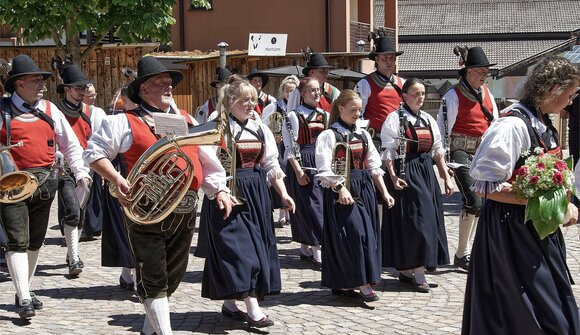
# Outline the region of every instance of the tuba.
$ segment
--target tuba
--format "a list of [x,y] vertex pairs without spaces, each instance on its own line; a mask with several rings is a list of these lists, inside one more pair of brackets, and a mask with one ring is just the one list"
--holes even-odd
[[[338,142],[333,146],[332,155],[332,160],[331,169],[334,174],[338,176],[342,176],[345,180],[345,186],[348,191],[351,192],[350,175],[350,170],[351,151],[350,147],[348,143],[342,142]],[[338,156],[339,151],[344,151],[344,156]]]
[[13,147],[18,147],[23,146],[23,142],[21,141],[16,144],[0,147],[0,203],[13,203],[25,200],[34,194],[38,186],[38,180],[33,174],[25,171],[19,171],[15,164],[12,156],[9,151]]
[[[158,223],[167,217],[180,203],[188,190],[194,176],[193,164],[189,157],[180,148],[184,146],[199,145],[216,145],[221,142],[223,127],[215,122],[210,122],[200,126],[190,127],[188,135],[176,136],[169,135],[160,139],[144,152],[137,161],[126,179],[131,186],[128,199],[131,205],[123,209],[129,219],[139,224],[148,225]],[[116,196],[116,186],[110,183],[109,190],[112,195]]]

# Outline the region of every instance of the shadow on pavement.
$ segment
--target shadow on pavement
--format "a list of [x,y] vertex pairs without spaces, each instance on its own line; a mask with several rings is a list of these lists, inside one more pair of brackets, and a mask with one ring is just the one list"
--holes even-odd
[[35,289],[34,291],[41,301],[43,296],[49,297],[52,299],[82,299],[93,300],[116,301],[121,301],[130,300],[133,295],[133,292],[127,290],[119,287],[118,285],[112,285],[106,286],[78,287],[45,289]]

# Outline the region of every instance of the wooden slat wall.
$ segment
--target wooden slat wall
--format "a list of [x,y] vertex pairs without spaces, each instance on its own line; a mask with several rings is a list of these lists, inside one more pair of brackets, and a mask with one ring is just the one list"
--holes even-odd
[[[146,51],[142,46],[126,46],[99,48],[95,49],[83,62],[81,66],[86,77],[95,81],[96,90],[98,94],[96,104],[98,107],[106,108],[110,102],[116,90],[128,82],[121,72],[122,67],[129,67],[136,69],[137,63],[144,53],[152,51],[150,47]],[[9,61],[19,54],[28,54],[38,65],[41,69],[53,72],[50,64],[53,57],[58,54],[56,47],[2,47],[0,50],[0,57]],[[48,92],[45,94],[45,98],[54,101],[58,99],[56,91],[57,80],[56,74],[47,81]],[[108,56],[109,60],[109,65],[105,65],[105,61]]]

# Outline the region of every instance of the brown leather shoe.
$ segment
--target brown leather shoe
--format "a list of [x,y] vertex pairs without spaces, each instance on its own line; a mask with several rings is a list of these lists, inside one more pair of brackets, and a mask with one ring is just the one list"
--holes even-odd
[[247,316],[247,323],[250,327],[259,328],[269,327],[274,325],[274,322],[270,319],[268,317],[264,317],[260,320],[256,321],[251,318],[252,317]]

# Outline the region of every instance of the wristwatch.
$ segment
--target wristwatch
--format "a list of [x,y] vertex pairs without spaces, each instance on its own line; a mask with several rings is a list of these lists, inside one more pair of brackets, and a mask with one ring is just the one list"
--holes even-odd
[[345,185],[341,184],[339,184],[335,186],[335,192],[339,192],[343,187]]

